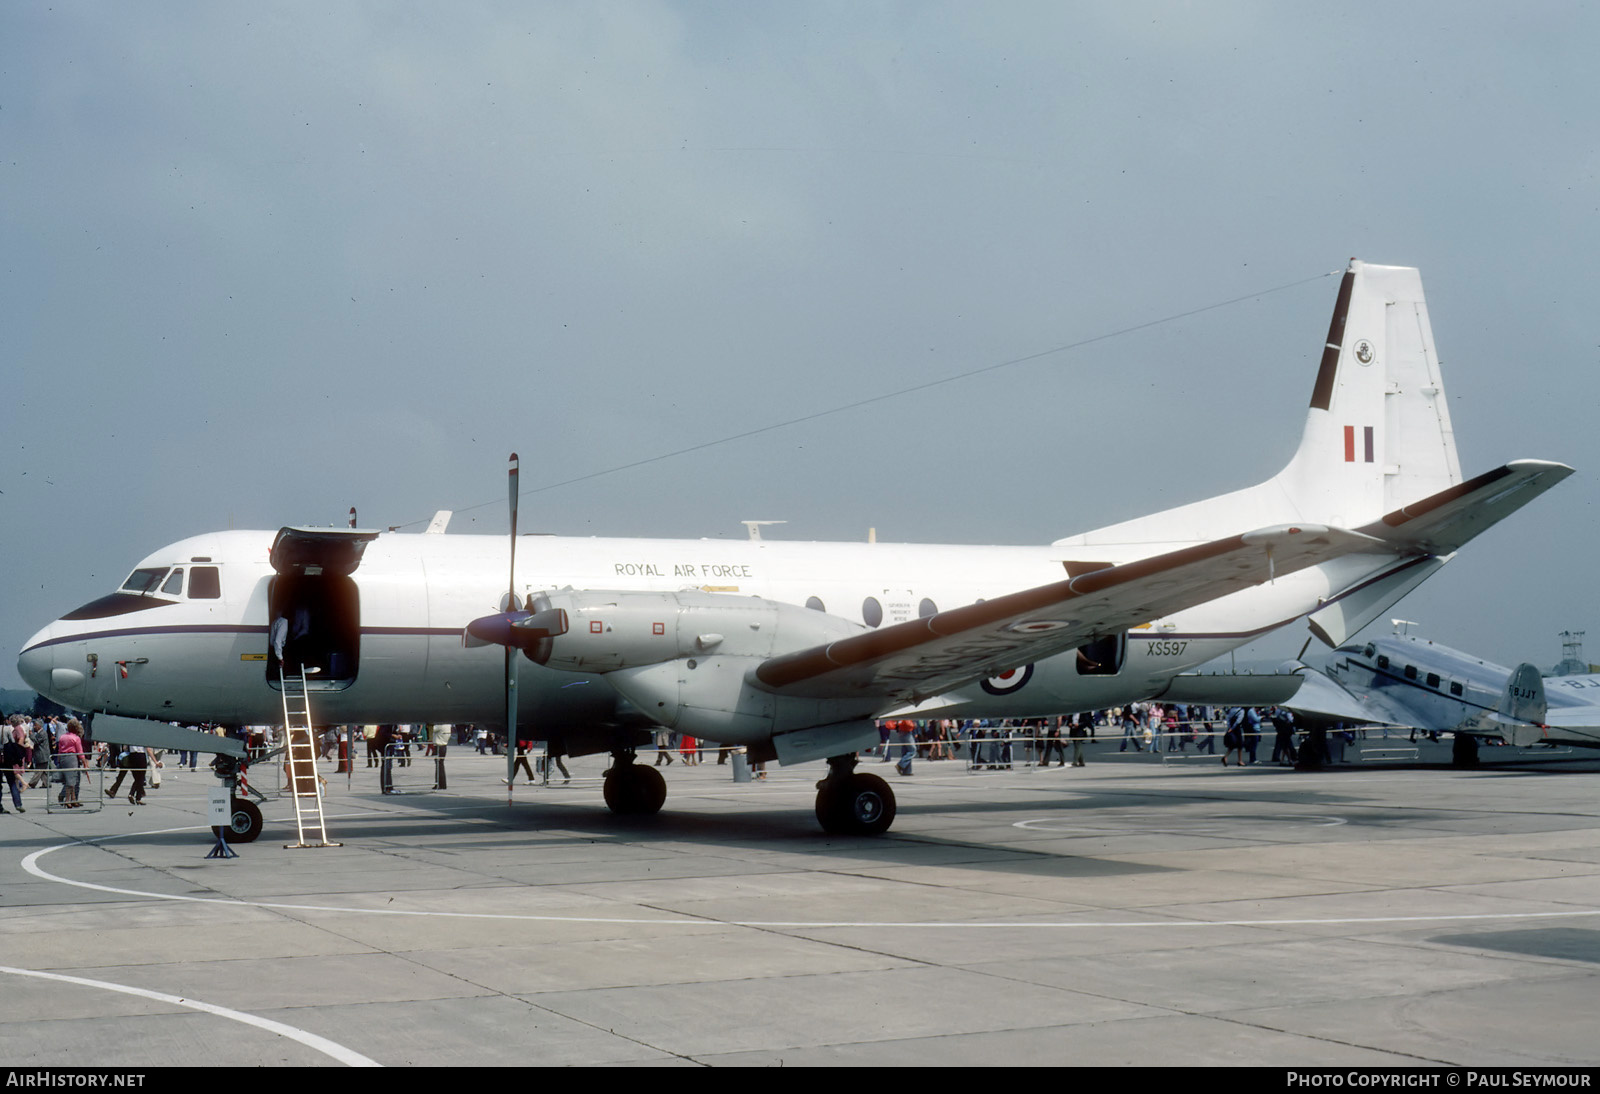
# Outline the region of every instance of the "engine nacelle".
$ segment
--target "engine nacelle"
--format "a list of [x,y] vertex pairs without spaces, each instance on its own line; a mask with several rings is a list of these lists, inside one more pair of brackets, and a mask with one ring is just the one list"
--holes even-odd
[[527,651],[530,659],[554,669],[592,673],[606,673],[713,655],[762,658],[806,648],[862,632],[862,626],[812,610],[761,598],[685,590],[671,592],[566,590],[539,595],[531,606],[536,613],[553,607],[567,612],[567,633],[539,641]]

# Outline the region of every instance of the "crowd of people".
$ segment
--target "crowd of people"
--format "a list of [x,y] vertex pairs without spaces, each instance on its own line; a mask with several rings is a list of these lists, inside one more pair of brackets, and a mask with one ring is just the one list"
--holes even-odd
[[1344,747],[1354,739],[1353,732],[1301,728],[1288,708],[1223,707],[1152,702],[1141,702],[1107,709],[1044,718],[892,720],[878,722],[880,745],[868,752],[885,762],[896,761],[902,774],[911,774],[913,757],[932,761],[962,759],[974,770],[1009,769],[1020,764],[1085,766],[1085,744],[1096,739],[1098,728],[1120,736],[1118,751],[1219,756],[1222,765],[1247,766],[1257,764],[1265,733],[1274,735],[1270,763],[1282,766],[1308,766],[1344,762]]
[[[94,741],[85,726],[76,718],[58,715],[38,717],[16,713],[6,718],[0,758],[14,811],[26,813],[21,790],[54,784],[57,804],[66,809],[83,808],[83,782],[89,770],[116,770],[106,798],[117,798],[125,779],[129,781],[128,803],[142,806],[149,790],[159,788],[165,763],[163,750]],[[194,769],[196,753],[183,752],[179,759]],[[9,812],[0,797],[0,813]]]

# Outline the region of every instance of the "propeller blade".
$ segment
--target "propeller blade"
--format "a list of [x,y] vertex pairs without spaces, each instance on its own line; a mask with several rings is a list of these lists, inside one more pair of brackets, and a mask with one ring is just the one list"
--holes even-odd
[[[515,756],[518,745],[517,720],[517,679],[518,675],[517,652],[511,641],[505,641],[505,686],[507,749],[507,800],[510,805],[515,774]],[[510,565],[507,606],[514,609],[520,603],[516,593],[515,560],[519,490],[519,461],[516,453],[512,453],[509,460],[508,481],[510,523]],[[512,620],[505,623],[506,638],[511,639]],[[511,616],[528,614],[509,611],[501,618],[506,621]],[[498,625],[489,629],[497,632]]]
[[510,527],[510,566],[509,591],[514,603],[516,599],[515,578],[515,557],[519,493],[519,461],[516,453],[512,453],[510,457],[508,476]]

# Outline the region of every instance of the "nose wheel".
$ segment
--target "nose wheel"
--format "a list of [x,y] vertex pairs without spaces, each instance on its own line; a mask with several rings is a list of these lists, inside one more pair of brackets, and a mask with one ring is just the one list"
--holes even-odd
[[[233,798],[231,802],[229,823],[226,829],[228,843],[247,843],[255,841],[261,833],[264,822],[260,809],[253,803],[245,799]],[[222,826],[213,826],[213,835],[222,835],[223,831]]]
[[827,833],[839,835],[878,835],[888,830],[896,816],[896,800],[892,791],[884,780],[874,775],[854,772],[856,759],[854,755],[830,758],[830,775],[818,783],[815,810],[818,821]]

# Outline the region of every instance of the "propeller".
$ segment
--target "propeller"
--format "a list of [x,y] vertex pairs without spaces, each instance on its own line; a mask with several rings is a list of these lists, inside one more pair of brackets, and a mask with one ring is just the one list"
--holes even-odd
[[468,647],[499,645],[505,649],[505,703],[507,735],[508,802],[514,777],[517,741],[518,673],[518,651],[528,655],[539,643],[566,633],[568,626],[567,611],[546,605],[540,610],[525,610],[517,591],[515,577],[515,560],[519,491],[519,463],[517,454],[512,453],[509,461],[508,486],[510,526],[510,567],[507,595],[502,599],[500,612],[469,621],[463,632],[463,644]]

